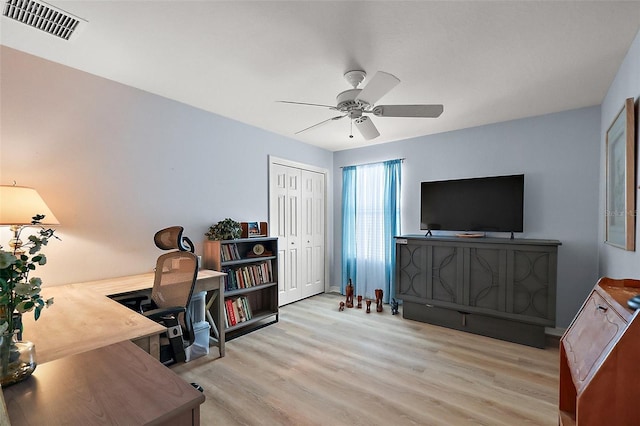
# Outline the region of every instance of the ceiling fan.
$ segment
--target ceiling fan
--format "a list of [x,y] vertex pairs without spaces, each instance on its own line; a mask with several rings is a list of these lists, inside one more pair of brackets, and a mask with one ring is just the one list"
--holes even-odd
[[[443,113],[443,105],[438,104],[430,105],[374,105],[379,99],[400,83],[399,79],[391,74],[379,70],[361,90],[358,86],[366,77],[366,72],[359,70],[345,72],[344,77],[353,88],[339,93],[336,98],[337,106],[291,101],[277,101],[283,103],[323,107],[332,110],[339,111],[341,115],[330,118],[296,132],[298,134],[317,127],[326,123],[348,117],[367,141],[379,136],[380,134],[373,122],[366,114],[372,114],[378,117],[437,118]],[[353,138],[352,132],[348,137]]]

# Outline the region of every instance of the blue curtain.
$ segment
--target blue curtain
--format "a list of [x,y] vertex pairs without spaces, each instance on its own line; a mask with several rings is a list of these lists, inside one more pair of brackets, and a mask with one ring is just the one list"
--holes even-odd
[[395,261],[395,241],[393,237],[400,234],[400,192],[401,160],[392,160],[382,163],[345,167],[343,171],[342,215],[342,293],[350,277],[355,288],[355,294],[368,298],[375,298],[374,291],[378,288],[383,289],[383,302],[388,302],[395,293],[394,271]]
[[354,284],[356,281],[356,212],[355,208],[356,204],[356,166],[343,167],[342,213],[342,277],[341,288],[342,294],[345,294],[345,288],[350,278]]
[[384,227],[385,249],[385,279],[388,287],[385,291],[385,302],[389,302],[395,294],[395,276],[394,272],[395,266],[396,252],[395,241],[394,237],[400,235],[400,194],[401,172],[401,160],[392,160],[384,163]]

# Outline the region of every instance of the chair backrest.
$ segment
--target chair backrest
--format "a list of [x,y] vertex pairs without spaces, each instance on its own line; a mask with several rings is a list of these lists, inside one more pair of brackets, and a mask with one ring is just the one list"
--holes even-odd
[[157,260],[155,274],[154,285],[152,291],[151,298],[158,308],[165,308],[179,306],[187,308],[190,302],[193,291],[196,281],[198,270],[198,259],[196,255],[188,251],[174,251],[161,255]]
[[183,231],[183,227],[179,226],[172,226],[158,231],[154,236],[154,241],[157,247],[163,250],[169,250],[176,249],[182,251],[194,252],[194,246],[190,239],[182,235]]

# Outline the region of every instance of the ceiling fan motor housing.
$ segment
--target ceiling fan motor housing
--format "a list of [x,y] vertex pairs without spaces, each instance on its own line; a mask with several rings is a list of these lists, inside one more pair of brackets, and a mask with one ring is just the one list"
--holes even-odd
[[338,94],[336,98],[337,104],[337,110],[344,112],[351,112],[355,110],[361,111],[370,107],[370,105],[355,99],[362,90],[363,89],[349,89]]

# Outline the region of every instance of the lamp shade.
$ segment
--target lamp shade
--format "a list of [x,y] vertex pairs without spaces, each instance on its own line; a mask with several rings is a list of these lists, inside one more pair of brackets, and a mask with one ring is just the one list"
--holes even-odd
[[30,225],[35,215],[42,215],[46,217],[40,222],[44,225],[59,225],[58,220],[35,189],[26,187],[4,185],[0,185],[0,225]]

